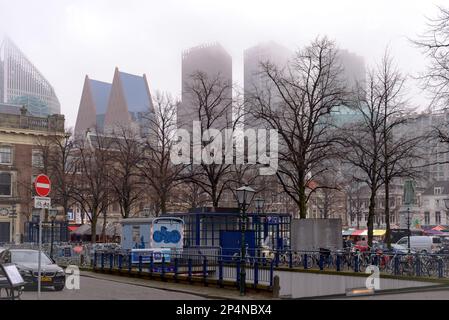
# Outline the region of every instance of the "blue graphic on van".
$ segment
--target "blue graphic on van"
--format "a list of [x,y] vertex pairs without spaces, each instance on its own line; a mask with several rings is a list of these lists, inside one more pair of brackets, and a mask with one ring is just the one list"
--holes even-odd
[[167,244],[170,243],[178,243],[181,239],[181,235],[179,231],[177,230],[168,231],[167,227],[162,226],[160,231],[155,231],[153,235],[153,239],[156,243],[160,243],[163,242]]

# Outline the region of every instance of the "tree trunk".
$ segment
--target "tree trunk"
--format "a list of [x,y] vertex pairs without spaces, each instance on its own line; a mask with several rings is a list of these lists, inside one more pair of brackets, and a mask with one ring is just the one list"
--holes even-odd
[[305,219],[307,218],[307,214],[306,195],[306,189],[304,185],[305,184],[301,184],[298,189],[298,207],[299,211],[300,219]]
[[91,243],[94,244],[96,243],[96,232],[97,218],[96,213],[92,213],[91,230]]
[[107,242],[105,241],[106,239],[106,231],[107,215],[105,211],[103,214],[103,222],[101,238],[103,242]]
[[166,194],[165,193],[160,196],[160,206],[161,214],[163,215],[167,213],[166,200],[167,202],[166,198]]
[[372,247],[373,239],[373,227],[374,223],[375,207],[375,201],[376,191],[374,187],[372,187],[371,190],[368,218],[367,226],[368,230],[368,244],[371,248]]
[[389,179],[386,179],[385,182],[385,209],[386,229],[385,240],[389,249],[390,247],[391,249],[391,244],[390,233],[391,235],[390,226],[390,216],[389,197]]

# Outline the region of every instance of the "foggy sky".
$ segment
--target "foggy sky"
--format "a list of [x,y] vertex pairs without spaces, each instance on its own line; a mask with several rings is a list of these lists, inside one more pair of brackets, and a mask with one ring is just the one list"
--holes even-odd
[[[425,61],[420,52],[410,44],[408,38],[414,38],[425,30],[426,16],[433,18],[438,11],[436,5],[443,5],[447,1],[427,0],[338,0],[282,0],[229,0],[223,1],[201,0],[177,1],[129,0],[125,1],[115,0],[0,0],[0,36],[8,35],[52,84],[61,103],[61,112],[66,115],[66,127],[74,127],[85,74],[96,80],[112,82],[114,67],[119,67],[121,71],[140,75],[146,72],[152,94],[158,90],[171,92],[175,97],[179,97],[181,89],[181,54],[183,50],[207,42],[219,41],[233,57],[234,79],[241,86],[243,82],[243,51],[257,43],[272,40],[294,50],[307,44],[318,35],[327,35],[338,43],[339,47],[363,56],[369,64],[379,60],[387,44],[402,71],[413,75],[424,69]],[[412,104],[423,108],[427,102],[423,93],[410,81],[410,95]]]

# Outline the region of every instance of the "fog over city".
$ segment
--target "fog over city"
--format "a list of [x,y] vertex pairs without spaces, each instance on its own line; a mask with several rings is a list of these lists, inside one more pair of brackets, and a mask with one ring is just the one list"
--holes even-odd
[[[233,62],[234,81],[241,86],[243,82],[243,50],[262,42],[272,40],[293,50],[308,44],[318,35],[326,35],[337,42],[340,48],[345,49],[364,57],[368,65],[380,59],[387,45],[403,73],[415,75],[426,67],[424,57],[409,41],[425,31],[427,17],[435,16],[439,6],[447,1],[419,1],[401,0],[359,1],[355,0],[279,1],[239,1],[235,0],[221,1],[194,0],[186,1],[100,0],[93,1],[47,0],[36,1],[22,0],[0,0],[0,37],[9,36],[43,74],[53,86],[61,103],[61,113],[66,116],[66,127],[74,127],[85,75],[103,81],[111,82],[116,65],[121,71],[137,74],[146,73],[152,94],[158,90],[171,92],[175,97],[179,97],[181,89],[181,52],[198,44],[219,41],[232,56]],[[417,88],[416,83],[410,82],[410,101],[414,106],[424,109],[428,102],[423,92]]]

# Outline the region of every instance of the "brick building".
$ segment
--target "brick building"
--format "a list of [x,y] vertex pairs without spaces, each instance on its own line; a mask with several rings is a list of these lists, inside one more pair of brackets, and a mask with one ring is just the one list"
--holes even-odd
[[0,243],[21,241],[24,233],[24,223],[31,219],[33,205],[32,201],[33,193],[32,183],[35,176],[43,171],[43,158],[41,149],[38,140],[50,135],[57,134],[64,135],[64,116],[55,114],[47,117],[39,117],[31,116],[25,107],[20,108],[16,108],[17,112],[0,113]]

